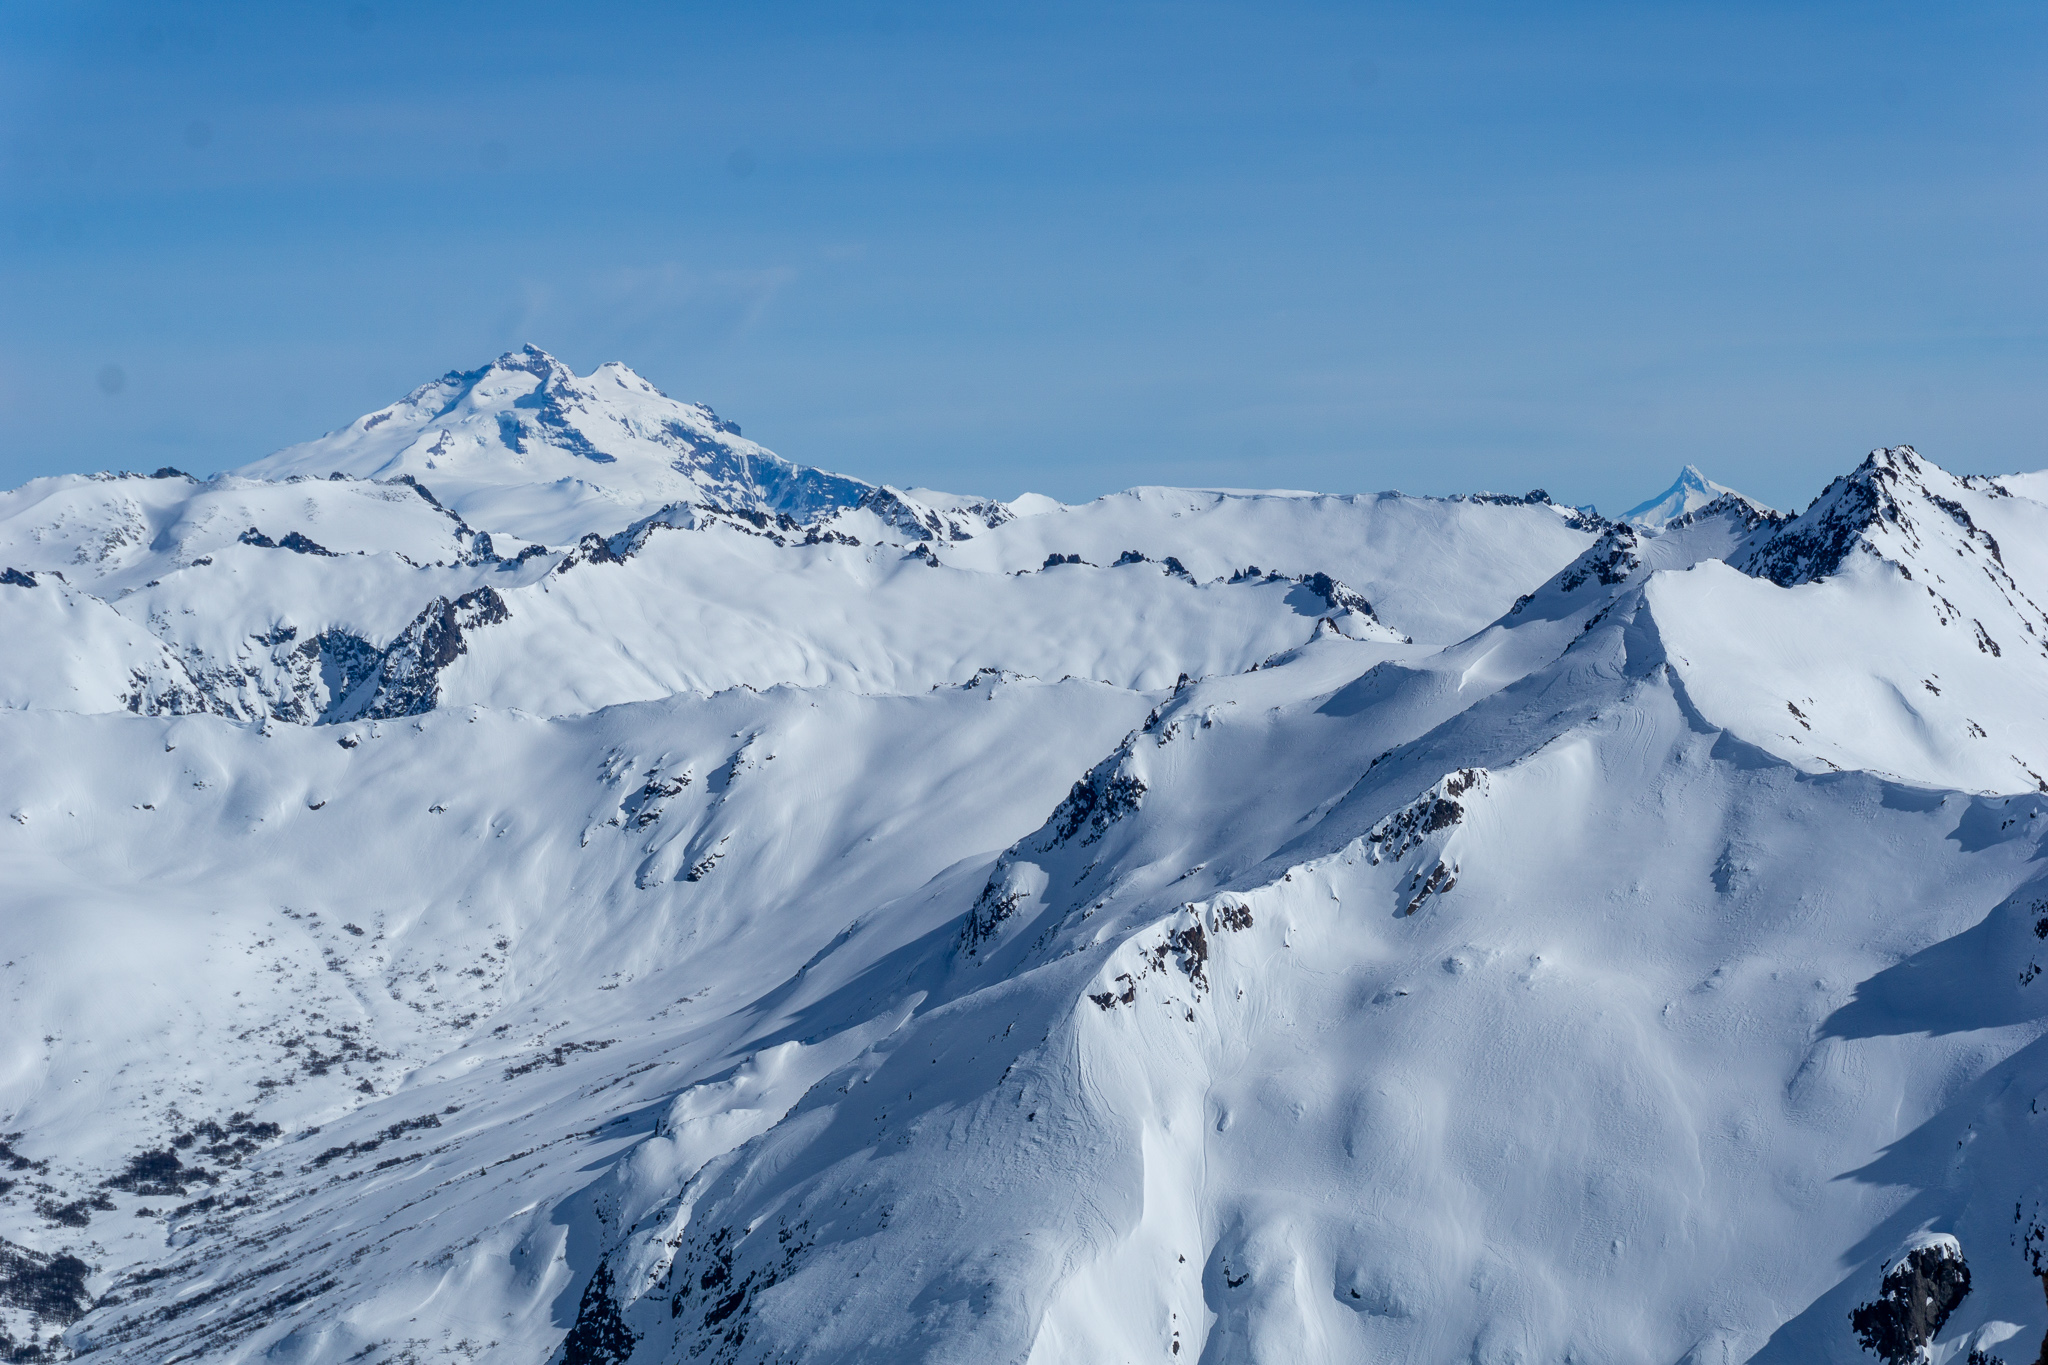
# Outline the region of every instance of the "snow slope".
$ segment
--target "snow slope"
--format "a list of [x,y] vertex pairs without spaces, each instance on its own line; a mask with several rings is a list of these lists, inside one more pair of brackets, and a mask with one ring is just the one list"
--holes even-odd
[[[660,449],[634,468],[603,386],[527,357],[428,390],[256,477],[44,480],[0,498],[1,784],[0,1326],[16,1359],[342,1362],[1023,1361],[1846,1361],[1865,1358],[1848,1318],[1907,1270],[1968,1264],[1969,1286],[1932,1336],[1930,1359],[2032,1359],[2047,1331],[2041,1197],[2048,736],[2040,730],[2048,512],[2027,480],[1955,479],[1904,447],[1876,452],[1793,519],[1724,495],[1658,520],[1606,522],[1532,498],[1449,500],[1141,488],[1076,507],[874,487],[809,507],[775,500],[808,474],[715,488]],[[423,468],[440,431],[487,435],[510,402],[529,465],[478,441]],[[613,461],[593,461],[519,400],[537,394]]]
[[1800,518],[1756,532],[1729,560],[1658,582],[1652,591],[1674,660],[1698,703],[1763,747],[1809,771],[1862,770],[1930,786],[1990,793],[2048,789],[2048,722],[2039,705],[2048,674],[2048,564],[2041,556],[2042,507],[1991,480],[1955,478],[1903,448],[1875,452],[1856,472],[1835,482]]

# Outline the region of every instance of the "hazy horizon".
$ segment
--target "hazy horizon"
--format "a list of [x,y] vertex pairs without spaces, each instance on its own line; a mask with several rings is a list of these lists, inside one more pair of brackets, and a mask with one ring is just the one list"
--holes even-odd
[[74,469],[227,468],[342,425],[437,375],[531,340],[582,372],[621,359],[676,396],[706,401],[788,458],[873,481],[1075,501],[1138,483],[1450,493],[1544,487],[1561,500],[1619,510],[1655,493],[1686,463],[1777,506],[1800,506],[1873,446],[1906,443],[1960,473],[2043,466],[2040,59],[2048,16],[2021,6],[1684,10],[1414,6],[1001,11],[797,6],[742,14],[626,6],[594,19],[523,5],[160,8],[39,4],[0,17],[5,160],[0,162],[2,484]]

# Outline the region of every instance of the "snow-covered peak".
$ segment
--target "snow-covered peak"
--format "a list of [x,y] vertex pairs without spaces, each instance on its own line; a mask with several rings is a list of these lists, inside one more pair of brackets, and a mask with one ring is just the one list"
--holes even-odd
[[668,503],[706,501],[737,510],[813,519],[858,502],[870,487],[860,481],[795,464],[743,437],[739,426],[702,404],[676,401],[624,364],[609,361],[584,378],[548,353],[528,344],[472,371],[451,371],[394,402],[314,441],[286,448],[234,472],[265,479],[338,473],[371,480],[415,476],[478,528],[559,544],[593,531],[608,533]]
[[1901,566],[1911,578],[1913,563],[1931,557],[1947,568],[1952,557],[1983,558],[1993,579],[2005,579],[2004,559],[1997,539],[1971,516],[1971,506],[2012,495],[1996,481],[1952,475],[1905,446],[1874,449],[1856,469],[1832,481],[1802,515],[1757,531],[1731,560],[1746,572],[1788,586],[1830,577],[1842,571],[1857,552]]
[[1658,495],[1628,510],[1621,519],[1639,527],[1653,531],[1662,530],[1670,523],[1702,509],[1724,497],[1732,497],[1761,511],[1770,510],[1735,490],[1709,479],[1694,465],[1686,464],[1670,487]]

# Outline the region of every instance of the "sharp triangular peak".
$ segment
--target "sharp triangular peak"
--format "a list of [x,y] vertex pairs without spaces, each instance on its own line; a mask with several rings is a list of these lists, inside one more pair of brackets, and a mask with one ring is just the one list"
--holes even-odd
[[1670,486],[1660,493],[1624,513],[1622,520],[1651,531],[1661,530],[1672,522],[1703,508],[1720,498],[1732,496],[1760,510],[1766,510],[1764,505],[1734,489],[1711,480],[1695,465],[1687,463]]

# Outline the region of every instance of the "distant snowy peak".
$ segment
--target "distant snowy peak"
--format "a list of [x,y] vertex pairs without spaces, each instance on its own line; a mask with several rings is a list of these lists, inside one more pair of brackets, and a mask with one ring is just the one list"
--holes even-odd
[[1698,512],[1725,498],[1732,498],[1760,512],[1769,512],[1768,508],[1733,489],[1708,479],[1696,466],[1687,463],[1671,486],[1655,497],[1628,510],[1621,519],[1644,529],[1657,531],[1693,513]]
[[234,472],[267,479],[304,475],[388,479],[408,474],[430,484],[448,503],[478,525],[547,540],[572,540],[586,530],[618,528],[620,504],[646,509],[670,502],[704,500],[732,509],[815,519],[860,502],[870,485],[788,461],[741,435],[740,428],[704,405],[675,401],[622,363],[608,362],[585,378],[530,344],[474,371],[453,371],[338,431],[265,457]]

